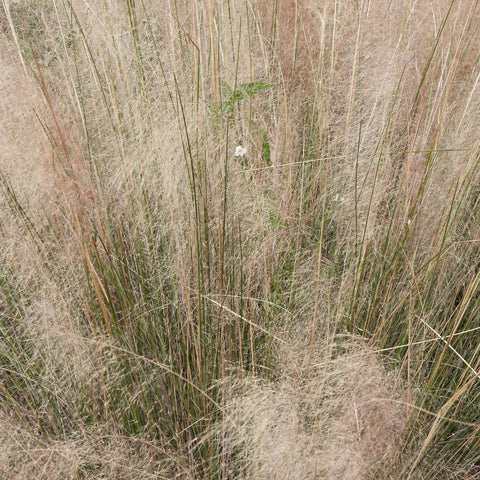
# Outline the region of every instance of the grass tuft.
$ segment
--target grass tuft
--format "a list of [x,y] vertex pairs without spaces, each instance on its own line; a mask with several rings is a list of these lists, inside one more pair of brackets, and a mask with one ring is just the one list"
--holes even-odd
[[38,479],[298,479],[475,479],[480,469],[478,414],[480,362],[479,177],[479,3],[465,0],[356,2],[172,0],[158,5],[151,1],[2,0],[0,7],[0,440],[0,477],[18,480]]

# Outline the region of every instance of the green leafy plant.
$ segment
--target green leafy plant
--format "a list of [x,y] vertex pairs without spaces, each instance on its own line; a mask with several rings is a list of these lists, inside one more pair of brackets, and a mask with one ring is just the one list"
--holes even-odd
[[257,82],[252,82],[244,83],[232,88],[223,80],[222,85],[224,90],[226,99],[220,103],[219,110],[221,114],[231,115],[234,111],[235,105],[246,98],[254,96],[258,92],[276,87],[280,85],[278,82],[273,84],[259,81]]

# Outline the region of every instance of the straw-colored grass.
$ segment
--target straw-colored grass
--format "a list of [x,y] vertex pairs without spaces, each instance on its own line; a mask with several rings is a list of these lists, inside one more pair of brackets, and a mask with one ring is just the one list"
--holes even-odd
[[0,479],[62,479],[476,479],[480,473],[479,400],[479,225],[480,5],[472,0],[358,0],[161,1],[1,0],[0,11]]

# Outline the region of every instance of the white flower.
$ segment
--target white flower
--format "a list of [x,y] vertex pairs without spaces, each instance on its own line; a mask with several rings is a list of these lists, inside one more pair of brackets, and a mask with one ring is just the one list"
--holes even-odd
[[336,194],[334,198],[335,201],[339,202],[343,202],[345,201],[345,197],[341,196],[343,195],[337,194]]
[[412,221],[413,220],[409,219],[407,221],[407,225],[411,225]]
[[240,145],[239,144],[236,148],[235,152],[235,156],[238,157],[243,157],[246,153],[246,149]]

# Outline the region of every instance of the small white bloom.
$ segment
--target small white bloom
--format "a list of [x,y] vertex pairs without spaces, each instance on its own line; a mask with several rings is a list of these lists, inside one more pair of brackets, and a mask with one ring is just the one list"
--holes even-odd
[[337,194],[336,194],[334,198],[335,201],[339,202],[343,202],[345,201],[345,197],[341,196],[343,195]]
[[410,225],[412,221],[413,220],[409,219],[407,221],[407,225]]
[[246,155],[246,150],[243,146],[239,145],[236,148],[235,152],[235,156],[238,157],[244,157],[242,156]]

